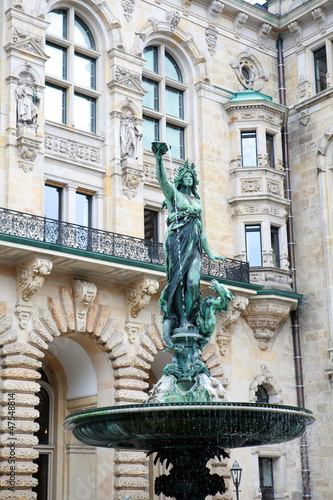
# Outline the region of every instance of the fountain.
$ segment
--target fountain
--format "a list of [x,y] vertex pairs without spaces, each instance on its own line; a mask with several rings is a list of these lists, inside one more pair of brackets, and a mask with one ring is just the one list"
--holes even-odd
[[206,464],[212,458],[229,457],[225,449],[284,442],[299,437],[314,419],[311,412],[302,408],[270,404],[234,403],[220,400],[219,393],[223,389],[217,380],[213,378],[200,357],[200,353],[208,342],[216,326],[215,311],[227,311],[229,301],[233,299],[231,292],[221,283],[212,279],[211,289],[215,294],[202,299],[200,289],[202,250],[213,260],[225,258],[212,254],[203,226],[202,205],[196,189],[198,182],[195,166],[187,161],[178,170],[173,182],[169,182],[163,162],[163,156],[169,149],[165,143],[156,142],[151,145],[156,158],[157,177],[166,199],[164,203],[169,210],[168,227],[164,245],[166,260],[167,285],[161,295],[159,302],[163,317],[163,336],[168,350],[173,352],[172,362],[164,368],[162,377],[153,388],[147,403],[99,408],[74,413],[66,418],[64,426],[71,430],[77,439],[88,445],[124,449],[146,450],[149,454],[156,453],[155,461],[173,465],[169,475],[164,474],[155,479],[155,493],[183,500],[193,499],[204,500],[206,496],[226,492],[223,477],[211,473]]

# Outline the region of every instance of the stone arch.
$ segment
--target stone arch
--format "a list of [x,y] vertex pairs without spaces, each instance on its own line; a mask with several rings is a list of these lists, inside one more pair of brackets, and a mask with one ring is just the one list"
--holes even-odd
[[192,63],[196,73],[195,77],[199,80],[209,81],[206,63],[206,58],[192,36],[186,31],[178,27],[174,31],[170,29],[168,23],[154,19],[150,19],[150,21],[136,31],[136,35],[133,50],[135,55],[142,56],[145,45],[153,40],[161,40],[175,46],[188,56]]
[[[100,22],[100,26],[104,28],[105,32],[105,39],[109,41],[109,45],[108,49],[115,47],[120,48],[124,48],[123,44],[121,30],[121,25],[119,21],[112,12],[107,2],[99,0],[85,0],[84,2],[76,0],[72,0],[71,5],[76,6],[90,14],[90,20],[92,20],[94,25],[94,18]],[[41,14],[38,15],[46,17],[49,11],[60,6],[64,3],[62,0],[40,0],[39,4],[36,10]],[[94,36],[99,36],[98,30],[95,29]]]
[[276,403],[278,404],[283,403],[282,390],[272,376],[271,373],[265,364],[261,364],[261,374],[256,376],[253,380],[250,385],[249,394],[249,402],[256,402],[257,400],[256,393],[259,386],[263,386],[266,390],[268,394],[270,403]]

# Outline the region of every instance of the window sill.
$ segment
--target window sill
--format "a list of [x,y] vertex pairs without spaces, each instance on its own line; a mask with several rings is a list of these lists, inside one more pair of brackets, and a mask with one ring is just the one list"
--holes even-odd
[[65,134],[68,139],[67,134],[71,134],[71,138],[73,138],[73,131],[75,135],[75,139],[82,138],[82,140],[89,139],[99,143],[104,143],[105,137],[97,133],[87,132],[73,127],[48,120],[46,120],[45,123],[46,133],[50,131],[50,128],[54,133],[57,129],[60,135],[64,136]]
[[302,99],[292,106],[290,106],[290,112],[297,111],[302,111],[303,109],[308,107],[319,103],[326,100],[327,99],[333,97],[333,87],[329,87],[329,88],[310,97]]

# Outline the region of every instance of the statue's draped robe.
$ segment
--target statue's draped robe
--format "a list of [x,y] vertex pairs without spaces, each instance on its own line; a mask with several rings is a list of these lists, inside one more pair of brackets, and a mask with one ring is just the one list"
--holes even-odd
[[[192,205],[189,209],[175,212],[169,216],[167,222],[168,228],[165,239],[164,246],[164,251],[166,258],[166,271],[168,283],[161,295],[159,302],[160,307],[163,314],[163,320],[170,319],[173,323],[173,328],[178,327],[178,319],[175,313],[174,299],[177,286],[182,282],[181,286],[186,287],[186,280],[187,274],[193,265],[197,268],[198,282],[200,282],[202,257],[202,244],[201,240],[202,236],[201,207]],[[199,302],[199,285],[198,287],[198,293],[193,299],[191,307],[192,314],[197,307]],[[189,321],[193,320],[190,315]]]

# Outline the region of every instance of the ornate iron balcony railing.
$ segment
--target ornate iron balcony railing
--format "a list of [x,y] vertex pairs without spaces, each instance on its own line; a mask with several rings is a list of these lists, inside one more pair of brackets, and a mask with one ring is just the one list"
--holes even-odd
[[[78,250],[136,262],[160,266],[165,266],[165,258],[162,244],[160,243],[83,226],[2,208],[0,208],[0,240],[2,235],[12,236]],[[214,262],[204,254],[202,269],[202,275],[220,278],[238,282],[249,283],[249,264],[241,261],[227,258],[224,262],[220,261]]]

